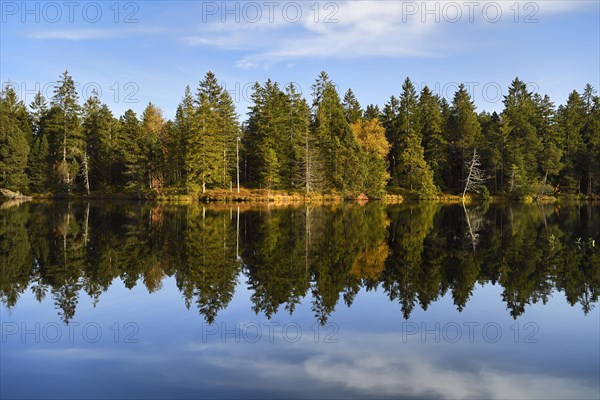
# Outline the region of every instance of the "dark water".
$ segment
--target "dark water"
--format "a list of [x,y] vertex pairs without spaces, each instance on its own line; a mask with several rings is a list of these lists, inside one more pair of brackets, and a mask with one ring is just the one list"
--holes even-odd
[[0,209],[0,314],[2,326],[0,365],[0,398],[235,398],[360,398],[600,398],[600,318],[597,305],[600,286],[600,207],[587,205],[557,206],[517,205],[468,207],[430,204],[391,206],[377,204],[324,207],[153,206],[124,203],[29,203]]

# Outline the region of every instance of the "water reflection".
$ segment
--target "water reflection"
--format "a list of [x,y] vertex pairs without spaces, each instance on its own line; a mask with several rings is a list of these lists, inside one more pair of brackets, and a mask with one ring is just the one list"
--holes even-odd
[[95,305],[117,278],[129,289],[142,284],[152,293],[160,289],[166,277],[173,277],[187,307],[195,307],[207,322],[212,323],[232,300],[239,282],[245,283],[251,294],[252,311],[270,318],[278,312],[292,313],[300,302],[309,300],[314,317],[323,325],[341,302],[350,307],[359,292],[382,288],[391,301],[398,303],[401,314],[407,320],[417,305],[424,310],[449,293],[458,312],[466,308],[476,285],[499,284],[502,288],[502,300],[513,319],[523,314],[530,303],[547,302],[553,291],[562,291],[570,305],[578,304],[585,315],[597,304],[600,281],[600,207],[589,205],[553,206],[521,205],[461,207],[432,204],[389,206],[379,204],[287,207],[236,205],[207,206],[143,205],[124,203],[27,203],[0,209],[0,294],[2,303],[9,309],[17,305],[22,294],[31,289],[38,302],[50,296],[63,322],[68,323],[75,315],[80,296],[88,295]]

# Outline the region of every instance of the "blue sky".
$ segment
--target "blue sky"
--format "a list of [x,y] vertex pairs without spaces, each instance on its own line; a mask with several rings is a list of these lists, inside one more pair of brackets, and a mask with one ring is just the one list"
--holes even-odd
[[243,118],[247,110],[251,83],[270,78],[283,84],[295,82],[310,99],[310,86],[321,70],[327,71],[342,93],[351,87],[363,106],[372,103],[382,106],[392,95],[399,95],[404,77],[409,76],[419,88],[426,84],[436,92],[450,99],[460,81],[466,83],[479,110],[499,111],[510,81],[516,76],[529,83],[531,90],[550,95],[556,104],[563,103],[571,89],[581,90],[586,83],[600,87],[600,1],[441,1],[437,2],[365,1],[310,1],[306,2],[162,1],[35,2],[1,1],[0,77],[3,87],[9,80],[28,104],[38,89],[51,97],[52,86],[62,71],[67,68],[77,82],[82,99],[95,88],[117,116],[130,107],[140,113],[150,100],[162,109],[166,118],[171,118],[187,84],[195,90],[206,72],[211,69],[231,93]]

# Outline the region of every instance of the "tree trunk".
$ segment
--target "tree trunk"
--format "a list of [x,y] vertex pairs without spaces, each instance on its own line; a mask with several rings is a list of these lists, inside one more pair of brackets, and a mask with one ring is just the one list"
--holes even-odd
[[542,196],[544,195],[544,192],[547,180],[548,174],[548,170],[547,172],[546,170],[545,175],[541,183],[540,187],[536,196],[534,199],[536,201]]
[[90,193],[89,174],[88,161],[87,156],[87,152],[84,152],[83,159],[82,167],[83,169],[83,175],[86,192],[86,193],[89,197]]

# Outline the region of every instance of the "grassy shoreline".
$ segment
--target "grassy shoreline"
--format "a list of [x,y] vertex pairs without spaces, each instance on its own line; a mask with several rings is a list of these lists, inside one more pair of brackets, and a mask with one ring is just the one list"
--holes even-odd
[[[364,194],[356,195],[342,195],[338,193],[320,194],[314,193],[307,195],[301,192],[281,190],[251,189],[241,188],[239,194],[236,190],[214,189],[208,190],[204,193],[186,193],[182,191],[170,190],[160,193],[152,192],[138,194],[122,192],[94,192],[89,195],[81,194],[53,193],[31,194],[26,200],[119,200],[155,202],[189,203],[193,202],[210,203],[277,203],[302,204],[306,203],[323,204],[350,202],[365,203],[369,201],[381,201],[387,204],[394,204],[432,201],[445,204],[462,204],[463,200],[461,195],[444,193],[424,198],[413,192],[386,194],[383,198],[369,199]],[[531,197],[515,199],[503,194],[489,196],[486,200],[478,196],[466,195],[465,204],[486,202],[495,203],[533,203],[537,201]],[[550,204],[565,202],[575,202],[598,201],[600,197],[596,196],[570,195],[561,194],[557,196],[545,196],[537,200],[538,203]],[[8,200],[1,196],[0,200]]]

